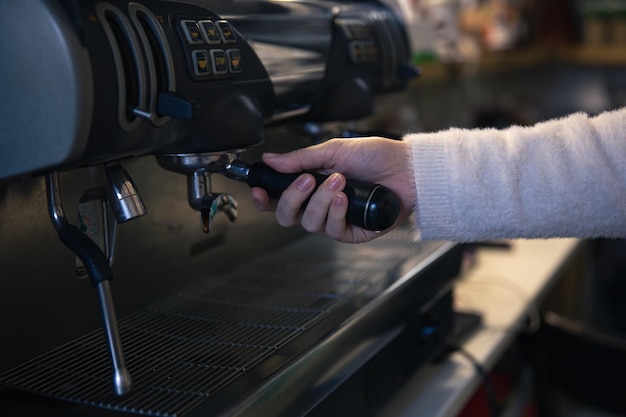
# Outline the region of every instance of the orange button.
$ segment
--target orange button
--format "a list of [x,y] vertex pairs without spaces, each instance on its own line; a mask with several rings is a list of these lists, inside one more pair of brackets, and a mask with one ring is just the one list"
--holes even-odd
[[195,75],[200,76],[207,75],[211,73],[211,67],[209,64],[209,58],[208,54],[206,50],[193,50],[192,55],[193,67]]

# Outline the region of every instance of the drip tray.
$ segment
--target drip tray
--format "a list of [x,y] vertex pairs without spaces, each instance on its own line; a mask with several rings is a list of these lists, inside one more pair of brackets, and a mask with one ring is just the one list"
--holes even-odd
[[109,357],[103,330],[94,331],[27,362],[0,375],[0,382],[10,387],[84,406],[154,416],[183,416],[214,397],[229,398],[234,395],[221,392],[240,378],[246,378],[245,386],[257,385],[306,349],[298,340],[316,341],[382,293],[441,245],[415,242],[411,230],[400,229],[362,245],[341,244],[317,235],[311,235],[267,257],[248,263],[219,276],[211,277],[201,284],[187,289],[119,320],[120,332],[128,370],[133,380],[133,391],[122,397],[113,395]]

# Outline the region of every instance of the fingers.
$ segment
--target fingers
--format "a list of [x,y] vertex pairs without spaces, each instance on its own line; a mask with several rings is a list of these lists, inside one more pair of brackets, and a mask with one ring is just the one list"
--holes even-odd
[[350,234],[350,229],[346,222],[346,217],[348,209],[348,197],[343,193],[338,193],[333,198],[331,202],[325,227],[325,232],[330,238],[341,241],[351,241],[351,236],[345,236]]
[[304,174],[298,177],[282,194],[280,199],[276,202],[269,198],[263,189],[253,189],[253,199],[255,206],[261,210],[275,210],[275,216],[278,223],[284,227],[294,226],[299,224],[306,230],[310,232],[329,232],[333,235],[340,235],[346,230],[346,216],[348,205],[347,197],[342,192],[347,182],[343,175],[336,173],[331,175],[315,190],[316,186],[314,177],[309,174]]
[[262,211],[274,211],[277,223],[285,228],[299,225],[305,230],[312,233],[322,232],[333,239],[344,242],[355,243],[369,241],[379,234],[348,224],[346,220],[349,203],[348,198],[343,191],[347,182],[343,174],[333,173],[316,189],[315,178],[309,174],[304,174],[298,177],[282,194],[279,200],[272,199],[262,188],[252,188],[252,199],[256,208]]
[[[334,200],[337,195],[341,194],[346,185],[346,181],[344,176],[338,173],[332,174],[323,182],[312,196],[305,209],[301,221],[302,227],[309,232],[321,232],[326,230],[328,216]],[[345,219],[342,220],[345,224]]]
[[325,232],[328,237],[341,242],[352,243],[360,243],[369,241],[383,234],[373,231],[371,231],[355,226],[346,223],[346,219],[349,201],[345,193],[339,193],[335,195],[329,208],[328,215],[325,227]]
[[277,221],[281,226],[288,227],[297,225],[300,221],[302,214],[302,208],[309,197],[315,188],[316,184],[313,176],[309,174],[303,174],[298,177],[282,194],[276,205],[275,216]]
[[262,156],[264,163],[281,173],[292,173],[306,171],[330,174],[329,178],[316,188],[314,177],[303,174],[283,192],[278,200],[270,199],[264,191],[253,191],[254,205],[261,210],[274,210],[276,219],[281,226],[287,227],[300,225],[309,232],[324,232],[330,237],[336,240],[355,243],[371,240],[383,233],[368,230],[346,223],[346,215],[348,211],[348,198],[342,191],[346,183],[344,175],[357,180],[379,183],[393,190],[400,198],[404,213],[410,213],[415,201],[415,190],[411,180],[412,171],[409,165],[407,143],[383,138],[372,137],[351,140],[339,139],[331,139],[322,143],[282,154],[266,153]]
[[269,196],[265,190],[254,186],[251,190],[251,195],[253,204],[257,210],[264,211],[275,211],[276,207],[276,202],[272,199]]

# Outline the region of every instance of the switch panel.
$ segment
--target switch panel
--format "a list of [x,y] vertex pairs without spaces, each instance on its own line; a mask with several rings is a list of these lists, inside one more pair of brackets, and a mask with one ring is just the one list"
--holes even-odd
[[[0,114],[1,135],[0,148],[0,180],[50,170],[98,164],[121,158],[146,154],[216,152],[248,148],[263,140],[265,122],[274,114],[275,94],[268,73],[255,52],[233,24],[209,8],[222,5],[221,1],[180,2],[144,0],[130,2],[123,0],[66,0],[62,1],[10,2],[4,7],[0,19],[0,43],[4,55],[0,65],[0,81],[3,93],[3,110]],[[42,36],[23,37],[23,27],[37,27]],[[46,71],[41,71],[41,62],[46,62]]]

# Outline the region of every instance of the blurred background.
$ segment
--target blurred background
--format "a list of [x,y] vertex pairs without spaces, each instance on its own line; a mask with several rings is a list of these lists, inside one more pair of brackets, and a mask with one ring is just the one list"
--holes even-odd
[[[356,130],[405,133],[434,131],[454,127],[487,127],[502,128],[512,124],[527,125],[581,111],[592,115],[626,105],[626,0],[397,0],[409,24],[414,62],[421,70],[421,76],[415,79],[407,90],[380,98],[379,109],[374,117],[357,122]],[[572,286],[579,294],[572,294],[573,289],[558,296],[559,302],[569,305],[568,313],[584,317],[598,326],[626,334],[626,304],[622,301],[626,295],[626,244],[620,240],[596,240],[587,243],[594,249],[590,256],[594,269],[601,269],[600,278],[594,276],[590,284]]]
[[[382,98],[377,116],[362,122],[361,129],[406,133],[434,131],[451,127],[489,127],[502,128],[512,124],[527,125],[579,111],[592,115],[626,105],[626,0],[399,0],[399,6],[409,22],[414,62],[422,72],[407,91]],[[591,340],[584,353],[568,363],[571,370],[555,369],[557,384],[568,386],[573,378],[583,381],[573,390],[601,398],[614,386],[621,386],[626,335],[626,243],[622,240],[598,239],[584,242],[584,249],[540,308],[544,312],[554,312],[578,323],[573,327],[560,324],[554,327],[564,331],[565,337],[559,342],[552,340],[550,350],[572,351]],[[511,404],[514,392],[518,393],[524,371],[520,366],[520,356],[529,345],[523,341],[508,353],[491,375],[499,405]],[[541,416],[616,416],[599,410],[604,407],[588,408],[571,405],[556,413],[554,398],[535,391],[534,401],[522,401],[516,413],[506,415]],[[462,417],[490,415],[484,385],[461,413]],[[611,404],[623,411],[626,400],[622,398]],[[617,348],[610,354],[595,348],[608,345]],[[553,362],[544,362],[538,368],[551,369]],[[534,390],[542,390],[541,383],[535,383]],[[591,333],[598,331],[602,342]]]
[[404,93],[384,98],[375,120],[364,121],[377,127],[399,132],[430,131],[453,126],[462,127],[532,123],[576,111],[584,111],[592,114],[625,105],[626,99],[626,0],[398,0],[409,26],[414,62],[422,71],[422,76]]

